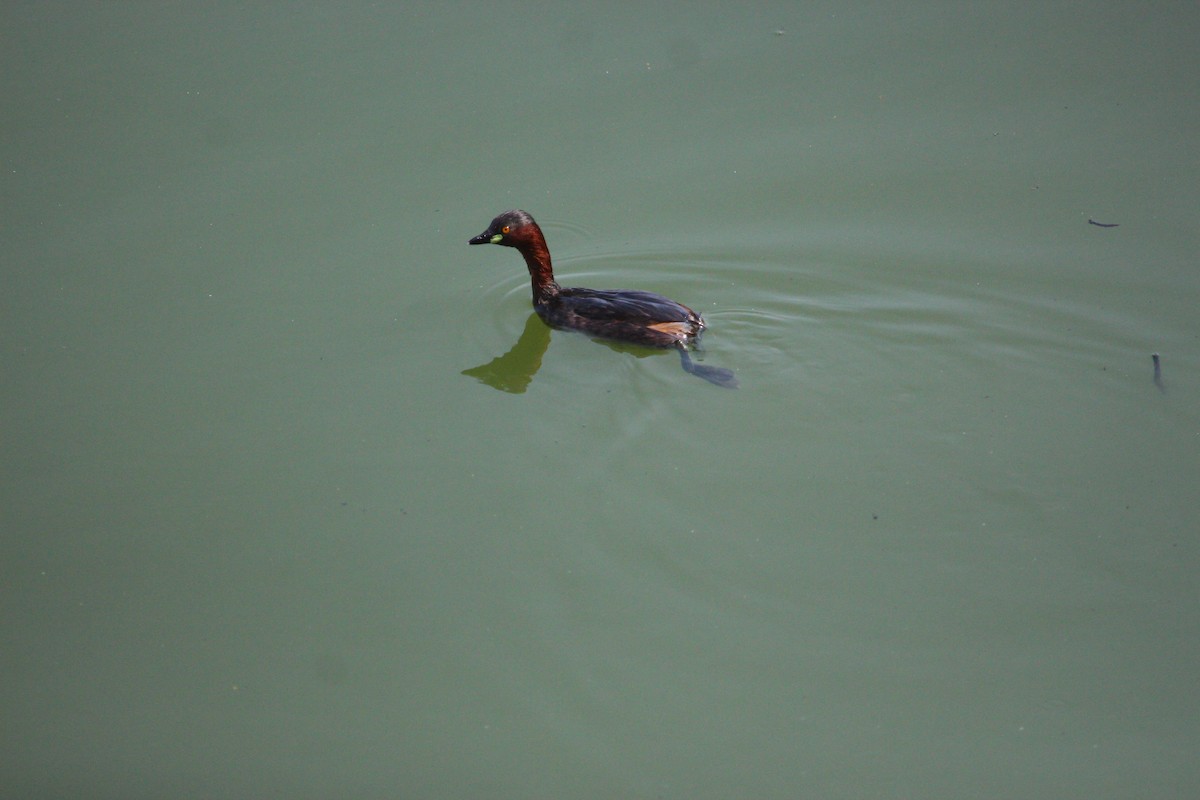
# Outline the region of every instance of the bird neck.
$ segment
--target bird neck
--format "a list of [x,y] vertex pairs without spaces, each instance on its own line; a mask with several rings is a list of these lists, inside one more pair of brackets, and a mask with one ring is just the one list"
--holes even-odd
[[557,295],[561,288],[557,283],[554,278],[550,254],[543,238],[539,235],[526,242],[520,250],[526,262],[531,279],[534,303],[548,299]]

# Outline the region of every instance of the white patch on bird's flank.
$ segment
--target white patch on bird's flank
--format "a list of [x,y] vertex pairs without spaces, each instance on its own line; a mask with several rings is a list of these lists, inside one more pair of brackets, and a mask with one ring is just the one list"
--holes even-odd
[[693,327],[690,323],[684,322],[664,322],[647,325],[647,328],[667,334],[682,337],[688,337],[693,331]]

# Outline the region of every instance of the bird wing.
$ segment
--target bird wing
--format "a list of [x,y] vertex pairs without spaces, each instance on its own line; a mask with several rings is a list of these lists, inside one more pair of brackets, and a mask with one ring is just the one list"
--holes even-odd
[[689,319],[688,309],[656,293],[632,290],[597,290],[577,288],[563,289],[562,295],[565,300],[569,297],[570,308],[580,317],[597,320],[635,320],[639,318],[656,322],[685,321]]

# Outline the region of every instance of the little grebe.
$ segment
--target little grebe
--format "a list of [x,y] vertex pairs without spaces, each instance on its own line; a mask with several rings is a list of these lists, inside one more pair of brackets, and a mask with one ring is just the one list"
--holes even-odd
[[561,287],[554,279],[550,255],[541,228],[526,211],[512,210],[498,215],[483,233],[469,240],[469,245],[497,244],[516,248],[524,257],[531,277],[534,308],[539,317],[552,327],[582,331],[601,338],[679,350],[684,370],[721,386],[735,389],[739,382],[731,370],[694,363],[687,352],[688,346],[696,341],[705,324],[701,316],[689,308],[660,295],[648,292],[631,290],[599,290]]

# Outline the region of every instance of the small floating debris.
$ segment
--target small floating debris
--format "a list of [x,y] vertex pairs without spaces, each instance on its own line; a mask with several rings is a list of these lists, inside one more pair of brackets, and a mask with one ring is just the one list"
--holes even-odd
[[1088,223],[1095,226],[1103,228],[1114,228],[1119,226],[1119,223],[1105,223],[1099,222],[1093,219],[1089,218]]
[[1166,388],[1162,377],[1160,357],[1158,353],[1152,353],[1153,369],[1153,378],[1154,384],[1158,387],[1161,392],[1166,393]]

